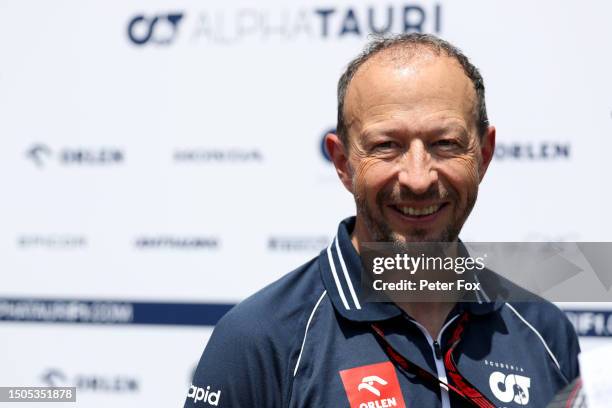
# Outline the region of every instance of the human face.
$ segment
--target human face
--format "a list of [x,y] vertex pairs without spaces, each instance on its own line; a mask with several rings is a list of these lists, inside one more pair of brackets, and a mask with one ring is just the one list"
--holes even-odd
[[351,181],[344,184],[354,194],[357,210],[357,223],[354,233],[361,241],[380,241],[402,243],[418,241],[455,241],[475,203],[479,185],[492,155],[495,129],[491,128],[481,143],[477,134],[474,111],[476,95],[472,83],[454,59],[424,53],[400,64],[383,56],[375,56],[361,67],[351,81],[345,100],[345,115],[348,127],[350,145],[343,148],[347,155],[346,176]]

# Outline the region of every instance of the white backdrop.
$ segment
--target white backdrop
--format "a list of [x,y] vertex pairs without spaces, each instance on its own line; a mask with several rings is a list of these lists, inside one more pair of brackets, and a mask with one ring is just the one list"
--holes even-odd
[[[335,84],[345,64],[363,47],[371,30],[398,32],[418,30],[439,34],[462,48],[481,70],[486,82],[489,117],[498,130],[498,149],[462,238],[468,241],[611,241],[609,154],[612,149],[612,60],[610,50],[612,3],[593,1],[394,1],[378,5],[363,1],[147,1],[101,2],[5,0],[0,3],[0,289],[0,385],[79,385],[79,407],[181,406],[193,370],[214,323],[227,308],[315,255],[334,233],[339,220],[353,213],[352,198],[341,186],[320,147],[324,133],[335,126]],[[610,343],[612,320],[607,304],[565,304],[580,332],[583,349],[592,350]]]

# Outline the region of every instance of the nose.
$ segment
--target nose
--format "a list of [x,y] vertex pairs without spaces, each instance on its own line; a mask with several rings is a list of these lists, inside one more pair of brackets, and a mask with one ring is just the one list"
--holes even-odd
[[437,172],[433,167],[432,159],[423,142],[417,139],[411,142],[407,151],[403,154],[399,160],[400,167],[398,176],[400,185],[404,186],[416,194],[423,194],[429,190],[433,184],[437,184],[438,176]]

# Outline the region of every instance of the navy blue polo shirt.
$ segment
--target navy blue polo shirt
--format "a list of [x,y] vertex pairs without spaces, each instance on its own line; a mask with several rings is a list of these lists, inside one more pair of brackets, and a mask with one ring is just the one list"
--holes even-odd
[[438,339],[432,339],[426,330],[392,303],[368,303],[360,301],[359,288],[362,265],[350,239],[355,220],[352,216],[341,223],[333,242],[315,258],[240,303],[224,316],[216,327],[202,355],[186,399],[185,407],[350,407],[354,408],[417,407],[462,407],[460,400],[443,386],[435,385],[397,367],[371,331],[371,323],[375,323],[385,331],[386,338],[395,350],[447,384],[447,374],[443,361],[444,349],[462,313],[469,313],[469,320],[463,328],[460,341],[453,353],[458,371],[498,407],[545,407],[557,393],[579,375],[577,337],[569,321],[557,307],[547,301],[515,303],[490,300],[484,290],[478,296],[479,302],[458,304],[449,315]]

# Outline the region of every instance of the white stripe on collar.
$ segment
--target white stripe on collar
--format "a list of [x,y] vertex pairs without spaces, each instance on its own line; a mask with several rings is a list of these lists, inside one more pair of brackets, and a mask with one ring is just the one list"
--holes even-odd
[[350,308],[343,290],[339,280],[335,265],[331,251],[331,247],[332,243],[331,242],[327,249],[328,259],[334,280],[338,290],[339,295],[346,310],[350,310]]
[[339,260],[343,271],[344,277],[346,281],[352,298],[354,302],[357,309],[361,309],[360,303],[358,299],[351,280],[349,275],[347,269],[344,259],[339,246],[337,235],[335,239],[335,244],[338,255]]

